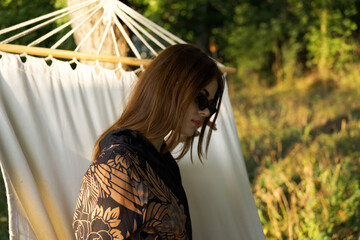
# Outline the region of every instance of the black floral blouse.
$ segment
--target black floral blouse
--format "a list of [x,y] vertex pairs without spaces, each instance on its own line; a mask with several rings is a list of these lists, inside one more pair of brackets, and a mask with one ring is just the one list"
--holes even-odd
[[101,142],[102,151],[96,161],[91,164],[82,181],[80,192],[74,215],[73,227],[75,231],[76,239],[112,239],[116,240],[127,239],[192,239],[191,226],[188,206],[186,196],[181,181],[178,165],[170,153],[160,154],[151,143],[138,132],[127,129],[120,129],[110,132]]

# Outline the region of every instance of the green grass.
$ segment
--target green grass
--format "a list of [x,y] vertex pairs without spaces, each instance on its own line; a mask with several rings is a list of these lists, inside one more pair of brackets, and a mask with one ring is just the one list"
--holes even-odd
[[233,83],[231,89],[232,102],[242,148],[251,182],[255,200],[267,239],[359,239],[360,235],[360,99],[360,71],[355,69],[345,74],[338,74],[325,81],[317,79],[315,74],[305,79],[299,79],[272,87],[263,87],[256,84],[242,86],[238,83]]

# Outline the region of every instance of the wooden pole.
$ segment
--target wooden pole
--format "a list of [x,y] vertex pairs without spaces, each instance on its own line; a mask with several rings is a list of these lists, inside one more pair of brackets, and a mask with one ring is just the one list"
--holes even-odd
[[[141,66],[141,65],[145,67],[149,65],[152,59],[140,59],[129,57],[120,57],[92,54],[77,52],[66,50],[53,49],[38,47],[29,47],[20,45],[8,44],[0,44],[0,51],[20,54],[25,53],[31,55],[40,56],[44,56],[46,57],[50,55],[56,58],[71,59],[75,58],[78,60],[84,60],[104,62],[118,63],[120,62],[127,65],[137,66]],[[222,66],[218,66],[222,72],[232,74],[237,73],[235,68],[226,67]]]
[[43,56],[48,56],[50,55],[56,58],[71,59],[75,58],[78,60],[86,60],[95,61],[116,63],[120,62],[126,64],[126,65],[141,66],[141,65],[146,66],[150,64],[151,60],[147,59],[140,59],[128,57],[120,57],[92,54],[77,52],[67,50],[51,49],[39,47],[30,47],[18,45],[8,44],[0,44],[0,51],[12,53],[16,53],[20,54],[25,53],[30,55]]

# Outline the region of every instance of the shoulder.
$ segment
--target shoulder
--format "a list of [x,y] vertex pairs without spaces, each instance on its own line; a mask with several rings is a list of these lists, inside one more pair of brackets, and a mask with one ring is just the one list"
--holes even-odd
[[102,164],[100,163],[105,163],[109,161],[109,159],[120,158],[127,158],[138,154],[130,148],[125,144],[113,144],[111,145],[106,147],[102,149],[99,155],[96,159],[95,163]]
[[139,139],[141,139],[141,135],[135,131],[128,129],[117,129],[110,132],[106,135],[104,137],[100,142],[101,150],[95,162],[99,164],[103,163],[107,163],[109,160],[117,158],[132,158],[138,155],[138,152],[141,151],[142,147],[135,147],[139,145]]
[[129,129],[124,128],[120,128],[112,131],[107,134],[100,142],[101,151],[95,162],[102,163],[106,162],[110,159],[117,157],[123,157],[129,159],[138,158],[143,162],[149,161],[153,159],[158,159],[162,158],[162,157],[149,140],[145,138],[142,134],[136,131]]

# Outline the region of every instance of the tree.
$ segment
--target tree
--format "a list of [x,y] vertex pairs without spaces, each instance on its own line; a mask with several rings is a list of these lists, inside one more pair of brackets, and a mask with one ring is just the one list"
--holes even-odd
[[304,38],[307,40],[307,48],[309,53],[308,58],[308,65],[312,66],[316,66],[321,78],[327,79],[329,70],[335,68],[342,67],[347,63],[352,62],[356,45],[352,34],[357,30],[358,26],[352,19],[358,12],[355,5],[356,1],[354,0],[346,0],[338,2],[338,1],[319,0],[310,2],[313,10],[310,14],[310,16],[313,20],[311,25],[308,26],[308,30]]
[[[64,0],[16,0],[10,1],[4,0],[0,0],[0,29],[3,29],[12,26],[54,11],[64,7],[65,5]],[[50,24],[12,42],[9,43],[13,44],[26,45],[37,39],[42,36],[54,29],[58,26],[59,22],[54,22]],[[38,45],[44,47],[49,47],[53,45],[59,38],[59,36],[55,36],[45,40]],[[11,36],[13,36],[21,31],[34,26],[34,24],[27,27],[19,29],[0,36],[0,41],[4,40]],[[64,48],[68,49],[74,46],[72,39],[65,44]],[[70,28],[62,30],[60,34],[62,34]]]
[[306,69],[317,70],[322,78],[326,78],[328,70],[344,67],[346,63],[354,61],[356,42],[356,38],[358,37],[356,19],[358,20],[358,13],[359,5],[356,0],[334,1],[321,0],[313,1],[290,0],[255,1],[243,0],[236,8],[234,20],[226,34],[229,40],[226,54],[235,59],[240,77],[245,78],[251,78],[256,75],[258,79],[263,79],[270,84],[285,78],[291,78],[297,73],[301,73]]
[[219,50],[225,42],[217,42],[221,39],[217,36],[222,33],[219,31],[231,16],[235,6],[235,1],[230,1],[220,2],[216,0],[199,0],[197,1],[181,0],[175,2],[166,0],[159,0],[157,1],[142,1],[146,7],[142,12],[145,16],[186,41],[190,43],[195,44],[204,50],[210,52],[209,46],[210,42],[216,42]]

